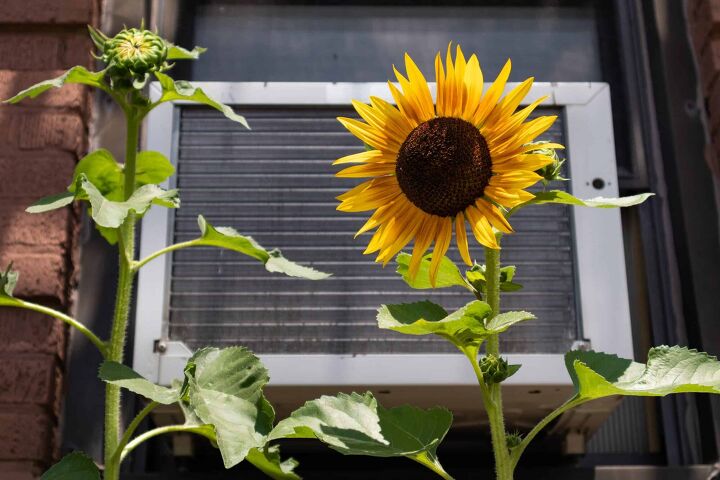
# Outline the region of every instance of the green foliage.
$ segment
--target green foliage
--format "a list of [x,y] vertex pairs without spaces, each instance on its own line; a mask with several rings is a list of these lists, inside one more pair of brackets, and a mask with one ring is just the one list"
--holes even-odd
[[378,311],[377,319],[379,328],[388,329],[410,335],[419,335],[436,334],[450,341],[460,349],[469,346],[478,346],[491,335],[497,335],[516,323],[536,318],[531,314],[527,312],[509,312],[501,314],[489,320],[492,310],[487,303],[477,300],[469,303],[451,314],[447,313],[442,307],[429,301],[424,301],[406,304],[382,305]]
[[168,388],[157,385],[147,380],[129,367],[119,363],[111,361],[106,361],[101,364],[99,371],[99,378],[105,382],[119,386],[156,402],[167,405],[175,403],[180,400],[181,390],[180,386]]
[[209,106],[221,112],[228,118],[233,121],[237,122],[249,129],[250,128],[244,117],[237,114],[228,106],[218,102],[207,96],[203,90],[194,86],[189,82],[180,80],[176,81],[167,75],[159,72],[154,73],[162,88],[162,95],[156,104],[177,100],[196,102]]
[[298,277],[314,280],[326,279],[331,275],[295,263],[283,257],[280,250],[276,249],[268,251],[250,237],[241,234],[231,227],[213,227],[201,214],[198,218],[198,223],[201,233],[201,238],[189,242],[195,246],[212,246],[232,250],[249,256],[258,260],[264,264],[266,269],[270,272],[283,273],[289,276]]
[[[486,286],[486,266],[481,264],[476,263],[471,269],[466,272],[467,281],[479,292],[485,292]],[[516,266],[505,266],[500,269],[500,291],[505,292],[521,290],[523,285],[513,282],[516,270]]]
[[249,451],[246,460],[274,480],[298,480],[302,478],[293,470],[298,466],[298,462],[291,458],[282,461],[279,448],[276,444],[260,449],[254,448]]
[[91,72],[81,66],[75,66],[58,77],[40,82],[20,92],[3,103],[17,103],[26,98],[34,98],[52,88],[59,88],[66,84],[83,84],[102,89],[108,92],[108,87],[103,83],[104,71],[98,72]]
[[62,458],[58,463],[53,466],[42,475],[40,480],[100,480],[100,473],[93,460],[84,454],[76,451],[69,454]]
[[262,394],[262,389],[269,379],[267,371],[258,359],[247,350],[239,346],[224,349],[208,348],[200,350],[189,360],[185,370],[187,389],[185,408],[192,414],[191,418],[212,426],[225,466],[229,468],[241,462],[253,448],[262,448],[266,442],[266,438],[273,426],[274,414],[272,407]]
[[119,228],[131,211],[141,215],[147,211],[152,204],[173,208],[179,207],[179,199],[177,190],[171,190],[167,191],[156,185],[144,185],[136,190],[127,201],[114,201],[107,198],[88,178],[84,173],[80,173],[69,193],[70,197],[65,194],[61,195],[62,200],[58,200],[57,196],[47,197],[40,200],[25,210],[30,213],[41,213],[56,209],[71,203],[73,199],[89,201],[91,207],[90,214],[98,226],[109,228]]
[[364,455],[380,457],[391,457],[404,456],[424,463],[421,459],[428,459],[437,467],[441,468],[437,459],[436,450],[452,423],[452,415],[448,410],[438,407],[424,410],[410,406],[402,406],[390,409],[386,409],[379,405],[370,392],[362,395],[356,393],[322,397],[306,403],[277,425],[270,435],[270,439],[291,438],[317,438],[331,448],[345,455]]
[[672,346],[661,346],[653,348],[649,351],[647,364],[638,363],[609,354],[591,351],[571,351],[566,354],[565,361],[576,390],[576,398],[586,400],[615,395],[644,396],[662,396],[673,393],[693,392],[698,393],[720,393],[720,364],[715,357],[684,347]]
[[556,190],[536,193],[534,198],[517,207],[512,209],[511,213],[522,207],[534,204],[541,204],[552,203],[599,208],[607,208],[628,207],[640,204],[644,202],[649,198],[655,194],[651,193],[646,193],[630,196],[615,198],[596,197],[591,199],[583,200],[575,197],[567,192]]
[[401,253],[396,257],[397,267],[397,272],[411,288],[418,289],[445,288],[455,286],[460,286],[470,290],[471,288],[465,280],[454,262],[447,257],[444,256],[440,263],[435,286],[430,283],[430,267],[432,254],[425,255],[421,261],[416,277],[410,280],[409,273],[409,266],[412,255],[405,253]]
[[168,60],[194,60],[199,58],[200,54],[204,53],[207,49],[202,47],[196,46],[192,50],[188,50],[182,47],[173,44],[169,44],[169,49],[167,57]]

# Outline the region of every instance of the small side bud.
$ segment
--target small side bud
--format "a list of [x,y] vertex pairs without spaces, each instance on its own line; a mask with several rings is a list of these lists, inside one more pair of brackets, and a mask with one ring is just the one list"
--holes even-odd
[[523,437],[518,431],[514,431],[516,432],[506,434],[506,440],[507,448],[510,450],[516,447],[521,444]]
[[552,181],[564,181],[569,180],[561,175],[563,165],[566,160],[559,158],[555,149],[543,147],[544,144],[550,143],[546,141],[539,141],[532,143],[539,148],[528,153],[549,156],[552,160],[552,162],[536,171],[536,173],[543,177],[542,181],[545,186]]
[[483,357],[479,362],[479,366],[482,373],[484,382],[488,385],[495,383],[500,383],[506,379],[509,375],[508,364],[506,360],[493,354],[490,354]]

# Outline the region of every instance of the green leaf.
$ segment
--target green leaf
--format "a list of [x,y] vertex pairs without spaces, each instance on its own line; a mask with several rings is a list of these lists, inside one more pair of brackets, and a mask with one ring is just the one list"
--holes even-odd
[[42,198],[38,200],[30,206],[26,208],[26,212],[31,213],[43,213],[61,208],[71,204],[75,198],[75,194],[71,192],[61,192],[63,193],[56,194]]
[[177,190],[171,190],[167,191],[155,185],[145,185],[136,190],[128,200],[120,202],[109,200],[89,181],[85,175],[81,174],[76,183],[76,198],[89,200],[91,207],[91,215],[95,222],[102,227],[118,228],[132,210],[139,215],[143,214],[154,204],[172,208],[179,208],[179,199]]
[[68,83],[84,84],[107,91],[107,87],[102,81],[105,72],[91,72],[81,66],[75,66],[70,69],[60,76],[53,79],[46,80],[36,84],[20,92],[11,98],[2,103],[17,103],[26,98],[34,98],[52,88],[59,88]]
[[119,386],[149,399],[165,405],[169,405],[178,402],[180,398],[180,388],[176,387],[168,388],[157,385],[147,380],[129,367],[119,363],[110,361],[106,361],[101,364],[99,371],[99,378],[107,383]]
[[167,60],[194,60],[199,58],[200,54],[204,53],[208,49],[201,47],[197,46],[192,49],[194,50],[188,50],[182,47],[177,46],[173,44],[168,44],[169,48],[168,53]]
[[653,193],[645,193],[636,195],[617,198],[612,198],[596,197],[591,199],[583,200],[575,197],[567,192],[556,190],[536,193],[534,198],[512,210],[533,204],[555,203],[598,208],[608,208],[627,207],[637,205],[644,202],[650,197],[654,195]]
[[152,151],[142,151],[137,154],[136,163],[136,183],[137,187],[148,184],[160,184],[175,173],[175,168],[167,157],[160,152]]
[[[483,292],[485,291],[486,278],[486,269],[485,265],[479,264],[476,263],[471,269],[466,272],[467,281],[472,284],[476,291]],[[516,291],[524,288],[520,284],[512,282],[516,271],[516,266],[511,265],[500,268],[500,291]]]
[[93,460],[83,453],[75,451],[69,454],[64,457],[42,475],[40,480],[100,480],[100,473]]
[[298,462],[291,458],[283,461],[280,455],[279,446],[274,445],[259,449],[255,448],[250,450],[246,458],[246,460],[274,480],[299,480],[302,478],[293,470],[298,466]]
[[454,262],[445,256],[441,261],[437,276],[436,285],[433,287],[430,282],[430,269],[432,254],[425,255],[421,261],[418,271],[414,279],[409,279],[409,267],[412,256],[406,253],[401,253],[395,258],[398,266],[396,271],[410,287],[417,289],[446,288],[446,287],[459,286],[470,289]]
[[438,407],[425,410],[410,406],[402,406],[390,409],[386,409],[379,405],[370,392],[363,395],[342,393],[335,396],[325,396],[306,403],[277,425],[270,435],[269,439],[292,438],[317,438],[331,448],[345,455],[364,455],[380,457],[396,457],[403,456],[417,460],[427,465],[427,458],[437,468],[441,468],[436,456],[436,449],[446,434],[452,422],[452,415],[448,410]]
[[326,279],[331,275],[295,263],[283,257],[278,249],[267,251],[251,237],[242,235],[230,227],[213,227],[201,214],[198,218],[198,223],[202,236],[192,242],[198,246],[205,245],[232,250],[249,256],[258,260],[263,263],[269,272],[283,273],[290,276],[299,277],[314,280]]
[[661,346],[650,349],[647,364],[643,364],[609,354],[591,351],[571,351],[566,354],[565,361],[576,390],[576,397],[585,400],[600,398],[613,395],[646,396],[662,396],[673,393],[720,393],[720,364],[715,357],[684,347],[672,346]]
[[12,261],[8,266],[5,272],[0,272],[0,298],[5,297],[13,298],[13,292],[19,278],[19,272],[12,270],[13,265]]
[[74,172],[73,183],[67,188],[71,192],[76,192],[76,183],[82,175],[99,190],[101,194],[110,200],[117,201],[122,201],[124,196],[124,177],[123,170],[109,150],[103,149],[99,149],[83,157],[77,165]]
[[249,129],[249,127],[244,117],[238,115],[228,106],[220,103],[207,96],[200,88],[195,87],[189,82],[180,80],[175,81],[169,76],[159,72],[153,72],[160,83],[162,88],[162,95],[156,104],[177,100],[196,102],[209,106],[223,113],[229,119],[239,123]]
[[517,323],[529,320],[532,320],[536,318],[532,313],[524,311],[511,311],[502,313],[494,317],[486,323],[486,327],[491,334],[498,334],[503,332]]
[[200,350],[189,360],[185,370],[187,392],[186,419],[189,412],[192,422],[213,425],[216,441],[226,467],[229,468],[241,462],[253,448],[259,448],[265,446],[267,434],[271,431],[274,420],[274,412],[272,407],[262,394],[262,389],[269,379],[267,371],[258,358],[244,348],[233,347],[225,349],[209,348]]
[[388,329],[410,335],[419,335],[436,334],[450,341],[461,349],[466,346],[479,346],[488,336],[502,333],[516,323],[536,318],[532,314],[525,312],[506,312],[488,320],[492,312],[490,306],[484,302],[476,300],[468,304],[449,315],[443,308],[429,301],[424,301],[406,304],[382,305],[378,311],[377,319],[379,328]]

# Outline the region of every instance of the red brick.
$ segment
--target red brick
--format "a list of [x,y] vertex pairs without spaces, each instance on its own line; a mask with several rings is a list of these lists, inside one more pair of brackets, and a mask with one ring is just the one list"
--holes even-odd
[[48,246],[65,247],[69,246],[69,227],[71,219],[71,209],[65,208],[41,214],[32,214],[25,212],[25,208],[38,199],[34,197],[14,201],[0,202],[0,249],[14,245],[31,246]]
[[[25,100],[19,105],[35,107],[51,107],[86,108],[87,100],[87,89],[79,84],[69,84],[57,89],[53,88],[34,99]],[[45,80],[55,78],[63,74],[64,70],[50,70],[17,72],[12,70],[0,70],[0,99],[6,99],[10,98],[19,92],[35,84]],[[5,107],[10,112],[15,111]]]
[[4,0],[0,13],[0,23],[20,23],[43,24],[47,23],[68,24],[78,24],[82,25],[92,23],[94,8],[94,0]]
[[711,91],[711,87],[720,73],[720,39],[716,39],[711,41],[699,57],[699,64],[703,89],[706,95],[710,95]]
[[14,292],[15,296],[26,298],[41,297],[45,298],[50,297],[55,298],[59,301],[65,301],[67,267],[62,250],[58,249],[57,253],[32,253],[9,250],[0,251],[0,265],[6,265],[13,261],[15,270],[20,271],[20,278]]
[[697,54],[702,54],[705,47],[709,42],[712,36],[717,36],[720,32],[720,2],[714,0],[700,3],[695,17],[689,18],[691,39],[696,50]]
[[66,69],[76,65],[88,66],[92,64],[91,50],[92,44],[86,32],[80,33],[55,33],[51,34],[10,32],[6,33],[0,33],[0,68],[16,70],[39,70]]
[[19,403],[26,404],[36,404],[53,407],[55,403],[57,358],[53,355],[41,354],[1,354],[0,359],[0,403],[7,404]]
[[72,179],[76,158],[74,154],[63,152],[23,152],[10,156],[8,152],[0,152],[0,169],[2,181],[0,181],[0,197],[13,197],[25,201],[30,198],[39,198],[43,196],[59,193],[66,190]]
[[31,460],[47,462],[51,459],[55,434],[55,422],[49,413],[40,407],[30,406],[22,406],[0,405],[0,456],[0,460]]
[[0,329],[3,333],[0,337],[0,351],[7,353],[19,353],[34,352],[54,355],[62,357],[64,353],[65,337],[65,330],[64,323],[41,313],[23,309],[13,308],[0,308]]
[[3,472],[2,480],[36,480],[43,472],[44,468],[36,462],[28,461],[21,462],[3,461],[0,464],[0,472]]
[[8,149],[13,147],[23,150],[35,150],[51,148],[80,153],[85,143],[85,125],[83,119],[79,114],[49,111],[39,111],[33,112],[18,108],[8,108],[0,111],[0,132],[4,130],[4,134],[0,136]]

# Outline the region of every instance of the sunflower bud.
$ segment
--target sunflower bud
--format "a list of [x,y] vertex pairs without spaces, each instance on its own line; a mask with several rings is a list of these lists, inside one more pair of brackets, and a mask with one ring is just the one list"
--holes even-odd
[[112,38],[93,34],[93,39],[102,51],[101,59],[108,65],[108,73],[114,86],[127,87],[131,86],[137,89],[143,88],[148,79],[151,72],[162,72],[171,68],[167,62],[168,50],[168,44],[163,38],[151,31],[141,28],[125,28]]
[[542,181],[545,186],[552,181],[563,181],[568,180],[561,176],[563,163],[564,164],[565,160],[560,160],[555,149],[551,148],[544,148],[543,144],[550,143],[546,141],[538,141],[533,143],[539,147],[539,148],[528,153],[543,155],[550,157],[553,161],[544,167],[543,167],[535,172],[543,177]]
[[493,354],[489,354],[480,359],[479,366],[486,384],[500,383],[506,379],[509,375],[507,361]]
[[508,449],[512,449],[518,446],[522,443],[523,436],[517,431],[506,434],[506,441]]

